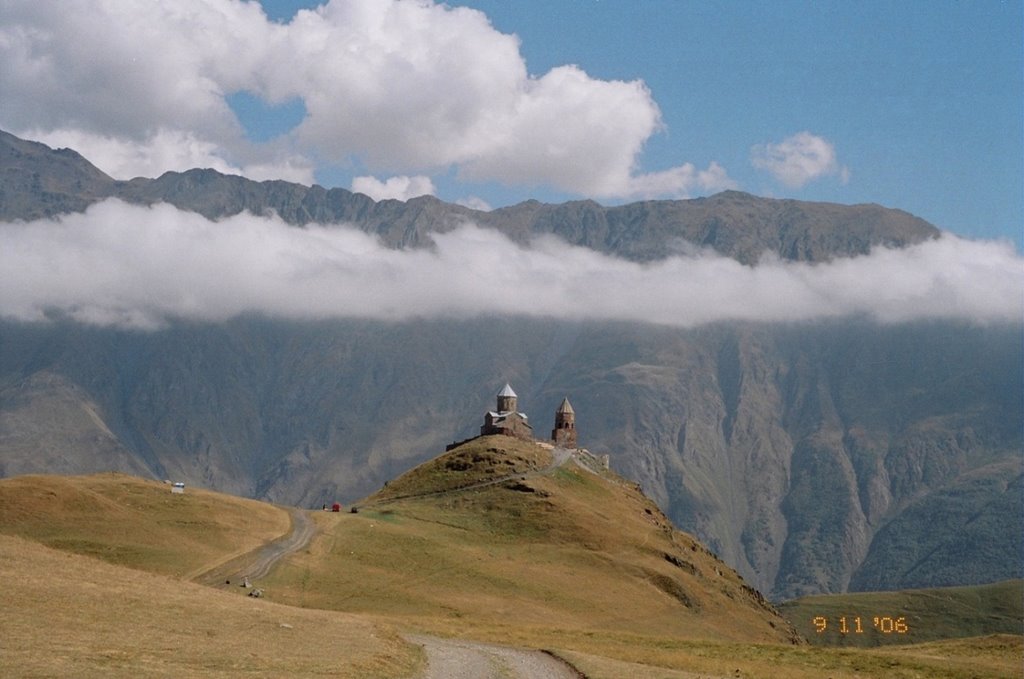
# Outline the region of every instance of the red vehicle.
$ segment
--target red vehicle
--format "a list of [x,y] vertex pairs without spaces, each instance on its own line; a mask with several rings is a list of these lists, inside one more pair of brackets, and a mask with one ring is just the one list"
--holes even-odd
[[341,507],[340,503],[333,503],[331,507],[331,511],[334,512],[339,512],[341,511]]

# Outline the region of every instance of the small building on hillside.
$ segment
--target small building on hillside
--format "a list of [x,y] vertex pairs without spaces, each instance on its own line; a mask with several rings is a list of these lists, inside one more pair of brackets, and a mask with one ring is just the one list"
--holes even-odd
[[507,383],[497,395],[496,410],[487,412],[480,430],[480,436],[499,434],[527,440],[533,440],[533,431],[526,415],[517,411],[517,395]]

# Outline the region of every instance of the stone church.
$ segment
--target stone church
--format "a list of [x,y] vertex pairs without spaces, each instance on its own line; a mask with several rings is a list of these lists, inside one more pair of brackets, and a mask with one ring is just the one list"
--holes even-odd
[[507,383],[497,395],[497,405],[495,411],[489,411],[485,414],[484,423],[479,431],[481,436],[487,435],[500,434],[527,440],[533,440],[533,431],[526,415],[517,411],[517,395]]
[[[496,410],[486,412],[480,431],[480,436],[498,434],[505,435],[531,441],[535,440],[533,430],[526,415],[518,411],[517,395],[507,383],[497,395]],[[550,439],[556,446],[575,449],[577,445],[577,437],[575,425],[575,412],[566,397],[555,412],[555,424]]]

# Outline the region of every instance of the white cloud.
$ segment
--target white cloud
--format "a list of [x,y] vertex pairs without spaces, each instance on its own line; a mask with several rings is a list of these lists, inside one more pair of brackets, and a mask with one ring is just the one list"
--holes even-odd
[[[660,110],[643,81],[599,81],[575,66],[561,66],[537,77],[529,74],[516,36],[498,32],[482,12],[421,0],[334,0],[314,10],[300,10],[289,24],[270,23],[257,3],[232,0],[81,0],[63,3],[8,0],[0,4],[0,91],[4,92],[0,126],[15,133],[86,138],[99,167],[116,176],[156,175],[190,161],[216,168],[216,161],[260,180],[278,169],[291,179],[309,175],[310,157],[326,163],[354,163],[376,174],[421,174],[456,170],[464,179],[530,186],[544,185],[567,192],[605,198],[678,197],[735,185],[719,165],[698,172],[690,163],[649,174],[636,170],[643,144],[662,128]],[[272,103],[301,98],[307,115],[272,153],[247,140],[225,97],[243,89]],[[166,141],[181,140],[181,149]]]
[[869,255],[812,265],[768,258],[751,267],[697,248],[647,265],[619,259],[545,237],[521,247],[494,231],[468,226],[436,236],[433,249],[391,250],[360,231],[341,227],[292,228],[279,220],[243,214],[213,222],[164,204],[148,207],[131,206],[112,200],[95,205],[85,213],[29,223],[0,224],[0,317],[36,321],[55,313],[93,324],[154,328],[175,317],[215,322],[249,312],[294,319],[353,317],[400,320],[418,317],[465,317],[492,313],[657,323],[685,327],[725,320],[782,321],[865,315],[887,322],[927,318],[952,318],[979,321],[1021,321],[1024,262],[1010,243],[965,241],[950,235],[901,250],[877,249]]
[[661,196],[687,197],[700,186],[693,166],[689,164],[654,173],[634,173],[636,160],[644,144],[661,126],[660,111],[643,81],[596,81],[576,66],[564,66],[553,69],[543,77],[526,79],[517,88],[519,94],[506,108],[494,110],[496,117],[487,120],[474,144],[460,161],[460,176],[474,180],[495,180],[510,184],[546,184],[568,192],[602,198],[627,198]]
[[776,144],[763,144],[754,146],[751,150],[751,162],[755,168],[767,171],[778,181],[790,188],[799,188],[810,182],[826,176],[839,175],[843,184],[849,181],[850,173],[848,168],[839,166],[834,145],[822,137],[804,131],[787,138]]
[[435,195],[436,189],[430,178],[422,175],[410,177],[406,176],[395,176],[383,181],[371,176],[357,177],[353,179],[351,188],[353,192],[362,193],[378,201],[388,199],[403,201],[422,195]]
[[245,49],[268,41],[274,25],[268,23],[257,3],[227,2],[155,2],[131,0],[116,3],[93,0],[59,3],[40,3],[29,0],[9,0],[0,5],[0,87],[5,93],[3,124],[16,129],[78,129],[90,133],[134,140],[146,139],[157,128],[185,130],[207,139],[229,136],[240,131],[222,95],[247,86],[255,76],[252,55],[263,50]]
[[667,195],[689,195],[694,192],[715,193],[729,189],[736,189],[740,186],[726,174],[726,170],[713,161],[706,170],[699,171],[690,163],[670,170],[645,174],[631,178],[626,195],[647,199]]
[[[243,167],[236,166],[221,157],[222,150],[215,144],[198,138],[192,133],[179,130],[159,129],[146,139],[136,140],[91,133],[73,129],[59,129],[50,131],[28,131],[24,136],[56,148],[66,147],[74,149],[107,174],[118,179],[130,179],[136,177],[155,177],[167,171],[183,171],[194,168],[211,168],[226,174],[243,175],[255,180],[279,179],[305,184],[312,184],[314,180],[313,166],[305,159],[296,155],[275,157],[271,154],[253,154],[251,162]],[[267,160],[259,161],[260,155],[267,156]]]
[[493,208],[488,202],[481,198],[476,196],[469,196],[456,200],[456,204],[475,210],[483,212],[490,212]]

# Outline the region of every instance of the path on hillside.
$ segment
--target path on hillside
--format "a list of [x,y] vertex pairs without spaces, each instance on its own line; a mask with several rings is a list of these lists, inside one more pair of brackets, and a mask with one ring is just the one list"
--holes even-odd
[[289,532],[247,553],[215,566],[192,578],[194,582],[206,585],[226,585],[229,581],[233,583],[241,583],[246,577],[252,580],[265,577],[278,560],[307,546],[316,532],[316,527],[306,511],[298,508],[288,508],[291,518],[291,528]]
[[[579,679],[584,676],[568,663],[546,652],[469,641],[416,635],[404,635],[407,640],[424,648],[427,658],[427,667],[420,679]],[[315,524],[304,510],[288,507],[291,518],[291,528],[289,532],[255,549],[217,565],[193,577],[191,581],[210,586],[228,587],[240,584],[244,579],[255,580],[266,576],[280,559],[305,547],[316,533]],[[566,452],[554,455],[553,465],[529,474],[548,473],[566,462],[571,456]],[[515,474],[507,478],[526,477],[526,474]]]
[[[585,676],[565,661],[542,651],[517,648],[458,639],[449,639],[419,635],[404,635],[405,639],[422,647],[427,655],[428,667],[418,679],[579,679]],[[517,480],[523,481],[531,477],[550,474],[574,458],[573,451],[556,447],[552,452],[552,463],[544,468],[514,473],[456,488],[393,497],[362,505],[363,509],[402,500],[459,493]]]
[[[476,642],[415,635],[406,635],[407,640],[424,648],[429,665],[420,679],[578,679],[583,676],[569,664],[549,654],[539,651],[514,648]],[[297,508],[288,508],[293,522],[288,533],[245,554],[218,565],[192,578],[194,582],[211,586],[225,587],[239,585],[245,577],[254,580],[265,577],[280,558],[306,547],[316,532],[314,523],[305,511]]]
[[427,654],[428,666],[420,679],[579,679],[584,676],[569,664],[548,653],[462,640],[410,635],[405,637],[411,642],[422,646]]

